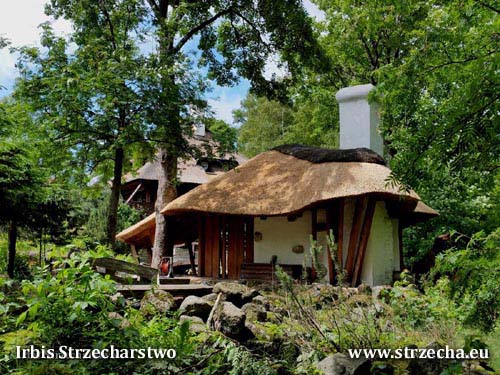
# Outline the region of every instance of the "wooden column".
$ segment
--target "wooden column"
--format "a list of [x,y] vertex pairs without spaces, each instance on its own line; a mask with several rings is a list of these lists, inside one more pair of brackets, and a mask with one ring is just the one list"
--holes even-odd
[[[327,236],[329,236],[332,229],[335,236],[335,229],[334,231],[335,223],[335,212],[333,204],[329,204],[326,209],[326,228]],[[334,264],[331,253],[330,248],[327,248],[327,260],[328,266],[329,280],[330,284],[335,284],[335,269]]]
[[194,247],[192,242],[188,242],[186,245],[188,249],[190,262],[191,269],[194,276],[197,276],[196,266],[195,264],[195,260]]
[[198,224],[198,271],[199,275],[203,277],[206,276],[205,265],[205,258],[206,254],[205,243],[205,224],[206,220],[204,216],[200,216]]
[[[331,230],[333,233],[335,242],[337,245],[337,251],[336,256],[338,265],[342,270],[343,266],[343,239],[344,207],[344,199],[339,199],[327,206],[326,213],[326,223],[327,235],[329,236]],[[336,277],[336,270],[329,247],[327,252],[328,258],[328,263],[329,279],[331,284],[335,284],[337,282]]]
[[254,261],[254,218],[252,217],[248,217],[244,219],[245,223],[245,262],[248,263],[253,263]]
[[228,237],[227,218],[228,217],[224,216],[221,219],[221,237],[222,235],[221,242],[220,256],[221,258],[221,270],[222,268],[221,276],[223,279],[227,278],[227,257]]
[[403,226],[400,220],[398,218],[398,233],[399,251],[399,255],[400,259],[399,260],[400,265],[400,269],[401,273],[405,268],[404,265],[403,246]]
[[366,251],[367,244],[371,230],[372,222],[376,205],[375,199],[369,198],[362,226],[362,229],[358,246],[355,267],[351,283],[351,286],[356,286],[360,280],[361,271]]
[[357,254],[358,242],[360,235],[361,229],[363,224],[364,212],[367,205],[367,196],[357,197],[356,200],[351,229],[350,234],[347,256],[345,267],[347,281],[350,282],[354,271],[354,266]]
[[136,248],[134,244],[132,244],[130,245],[132,256],[136,261],[138,264],[139,262],[139,258]]

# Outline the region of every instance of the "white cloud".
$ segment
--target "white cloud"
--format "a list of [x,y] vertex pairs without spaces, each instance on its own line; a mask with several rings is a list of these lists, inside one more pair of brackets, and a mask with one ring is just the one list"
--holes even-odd
[[216,91],[218,92],[219,96],[211,96],[206,100],[211,107],[215,114],[216,118],[223,120],[229,124],[233,124],[233,118],[232,111],[236,109],[240,108],[240,103],[246,95],[246,91],[245,84],[241,84],[237,86],[232,88],[224,87],[218,87]]
[[[71,30],[71,23],[63,19],[55,20],[49,17],[44,14],[44,7],[47,0],[4,0],[2,3],[2,9],[0,13],[0,36],[9,39],[12,47],[17,47],[25,45],[39,45],[40,30],[38,26],[43,23],[49,21],[52,25],[57,35],[67,35]],[[15,66],[16,56],[11,55],[7,48],[0,51],[0,86],[6,87],[8,92],[12,87],[13,83],[17,73]],[[9,93],[1,90],[0,95],[1,96]]]
[[47,0],[20,0],[15,1],[2,1],[2,12],[0,12],[0,35],[10,39],[14,46],[28,45],[32,45],[37,43],[39,39],[39,31],[38,26],[42,23],[47,21],[51,22],[57,35],[58,34],[71,32],[71,25],[69,21],[61,19],[57,20],[50,18],[44,14],[44,7]]
[[317,7],[317,5],[312,3],[310,0],[303,0],[303,4],[309,15],[316,19],[318,21],[323,21],[325,18],[325,13]]

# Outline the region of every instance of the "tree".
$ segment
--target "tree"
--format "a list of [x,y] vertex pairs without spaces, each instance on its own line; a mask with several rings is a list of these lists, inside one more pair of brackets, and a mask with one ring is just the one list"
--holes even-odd
[[5,104],[0,103],[0,223],[8,225],[8,260],[7,271],[10,278],[14,277],[14,263],[16,255],[16,245],[19,228],[23,226],[33,226],[35,218],[40,211],[40,206],[47,200],[48,192],[44,187],[47,177],[39,163],[36,152],[37,148],[28,139],[16,136],[16,122],[9,112]]
[[370,82],[376,85],[376,95],[383,106],[381,128],[385,143],[385,150],[395,177],[402,182],[415,188],[426,202],[441,212],[441,216],[428,224],[406,231],[409,255],[418,257],[423,255],[436,233],[455,229],[470,236],[491,221],[491,196],[498,170],[500,152],[498,138],[500,132],[498,71],[500,62],[497,40],[499,19],[498,9],[486,2],[440,1],[426,1],[400,2],[390,0],[364,3],[348,0],[331,1],[317,0],[317,4],[326,13],[326,21],[318,26],[322,33],[320,39],[331,61],[332,70],[318,79],[308,79],[334,91],[343,86]]
[[127,156],[139,142],[146,151],[145,134],[148,125],[141,114],[146,101],[143,89],[144,76],[148,74],[143,68],[144,64],[136,43],[137,35],[141,35],[140,24],[142,20],[140,3],[132,0],[114,1],[54,1],[46,7],[46,13],[58,17],[64,17],[71,20],[74,28],[69,41],[54,35],[49,24],[44,25],[41,39],[43,50],[28,47],[22,48],[19,63],[21,78],[16,87],[16,97],[30,104],[38,125],[45,128],[53,142],[63,150],[69,149],[74,157],[84,168],[84,172],[98,172],[105,180],[111,175],[112,181],[107,220],[107,242],[114,247],[122,174],[127,165]]
[[[186,96],[181,83],[184,72],[176,68],[184,60],[183,47],[195,37],[199,37],[198,46],[201,55],[199,63],[207,67],[208,75],[222,85],[233,84],[242,76],[250,80],[254,91],[272,96],[283,97],[283,93],[303,64],[318,65],[320,53],[311,26],[311,22],[300,2],[296,0],[265,1],[233,0],[194,2],[188,1],[148,0],[153,22],[156,27],[159,52],[151,61],[153,68],[157,70],[160,80],[156,97],[158,101],[156,108],[161,110],[161,115],[153,118],[160,141],[160,158],[162,169],[160,174],[156,206],[156,231],[152,266],[157,266],[163,252],[170,256],[172,249],[167,220],[159,211],[176,196],[174,183],[177,175],[177,160],[186,150],[183,127],[184,113],[183,107],[192,102],[192,97]],[[264,74],[265,65],[269,58],[278,54],[289,73],[287,78],[280,81],[275,79],[267,80]]]
[[241,152],[250,157],[254,156],[273,147],[284,143],[286,136],[293,121],[293,114],[291,108],[277,101],[249,94],[241,103],[241,108],[233,112],[234,116],[235,122],[241,124],[239,131],[239,148]]

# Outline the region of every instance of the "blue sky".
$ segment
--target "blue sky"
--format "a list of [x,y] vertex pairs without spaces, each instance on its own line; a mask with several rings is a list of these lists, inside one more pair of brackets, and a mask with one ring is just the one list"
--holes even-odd
[[[2,10],[0,14],[0,36],[5,37],[12,42],[12,46],[33,45],[39,45],[39,25],[44,22],[49,21],[58,35],[68,35],[71,31],[71,25],[68,21],[51,19],[45,15],[43,11],[46,0],[10,0],[2,2]],[[241,80],[239,84],[233,87],[223,87],[214,85],[213,90],[205,96],[215,113],[216,117],[232,124],[232,110],[239,108],[241,102],[248,92],[249,84],[246,80]],[[15,67],[16,56],[9,53],[8,49],[2,49],[0,53],[0,88],[0,98],[10,94],[17,76],[17,71]],[[303,0],[305,6],[309,13],[317,19],[323,19],[323,13],[308,0]],[[267,73],[279,73],[278,69],[275,64],[270,63],[267,68]],[[192,43],[188,48],[194,48],[196,44]]]

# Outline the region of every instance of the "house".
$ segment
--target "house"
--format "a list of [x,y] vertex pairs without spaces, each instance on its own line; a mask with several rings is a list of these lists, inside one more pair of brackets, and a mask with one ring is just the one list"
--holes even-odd
[[[247,160],[244,156],[238,153],[228,153],[222,156],[214,155],[213,150],[217,150],[217,145],[211,132],[205,129],[203,123],[196,126],[193,136],[189,140],[190,145],[202,151],[198,157],[192,157],[180,160],[178,164],[178,176],[177,195],[179,196],[184,194],[201,184],[208,182],[215,177],[239,165]],[[128,204],[148,215],[154,212],[154,208],[158,185],[158,173],[160,169],[159,161],[156,159],[146,163],[135,172],[126,174],[121,189],[122,198]]]
[[[311,236],[326,249],[326,236],[331,230],[335,236],[336,254],[324,250],[317,259],[327,268],[327,281],[335,282],[335,264],[341,265],[351,286],[361,283],[372,285],[391,284],[394,273],[402,270],[402,228],[435,217],[438,213],[423,203],[415,192],[403,190],[399,185],[387,183],[390,171],[381,155],[383,142],[378,132],[378,107],[367,100],[371,84],[342,89],[337,94],[340,110],[340,151],[294,145],[285,145],[260,154],[241,165],[199,186],[168,204],[161,212],[175,222],[175,242],[199,240],[198,269],[200,276],[234,279],[251,276],[264,279],[272,275],[274,260],[292,274],[301,268],[308,250]],[[153,239],[155,220],[153,215],[118,234],[117,239],[137,245],[146,238]],[[313,267],[309,260],[307,267]]]

